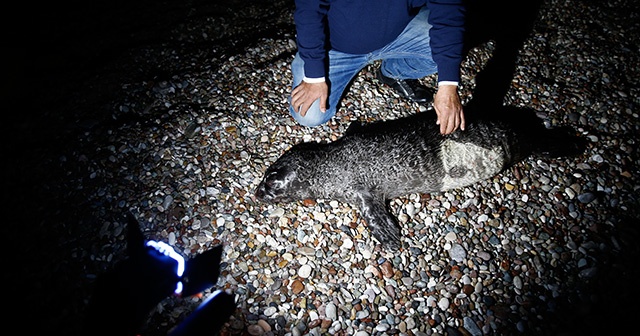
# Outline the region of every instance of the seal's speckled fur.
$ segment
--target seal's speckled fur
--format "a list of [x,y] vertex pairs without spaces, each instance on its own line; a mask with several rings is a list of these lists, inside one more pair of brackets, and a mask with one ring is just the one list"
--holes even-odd
[[[530,155],[561,156],[579,154],[584,148],[584,140],[559,129],[546,129],[538,119],[533,125],[530,120],[514,120],[514,112],[522,115],[523,111],[506,109],[492,117],[486,117],[468,120],[466,131],[457,131],[447,136],[439,135],[439,127],[435,123],[434,113],[421,113],[409,117],[364,125],[352,124],[342,138],[330,143],[301,143],[292,147],[268,168],[255,194],[258,199],[268,203],[297,201],[307,199],[335,199],[358,206],[362,215],[375,238],[388,248],[397,249],[400,245],[400,229],[395,219],[387,210],[387,200],[413,193],[426,193],[439,192],[462,187],[492,177],[511,165]],[[473,111],[465,110],[467,115],[474,115]]]

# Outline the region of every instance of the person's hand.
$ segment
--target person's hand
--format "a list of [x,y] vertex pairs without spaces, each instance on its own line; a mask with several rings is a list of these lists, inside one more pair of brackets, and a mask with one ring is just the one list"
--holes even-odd
[[457,90],[457,86],[453,85],[443,85],[439,87],[434,99],[434,108],[437,114],[437,125],[440,125],[440,133],[444,135],[450,134],[459,128],[464,131],[465,127],[465,121],[463,109]]
[[328,86],[326,82],[314,83],[307,83],[303,81],[297,87],[292,90],[291,97],[291,104],[295,112],[300,113],[301,116],[305,116],[310,107],[316,100],[320,99],[320,108],[321,112],[326,112],[326,103],[328,96]]

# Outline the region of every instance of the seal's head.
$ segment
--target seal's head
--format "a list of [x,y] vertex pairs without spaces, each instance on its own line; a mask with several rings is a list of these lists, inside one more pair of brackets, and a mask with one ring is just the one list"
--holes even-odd
[[255,197],[260,201],[267,203],[283,203],[299,201],[310,198],[316,198],[320,197],[315,186],[320,175],[324,175],[320,170],[316,168],[318,161],[325,159],[324,151],[319,149],[326,145],[314,143],[300,143],[289,149],[272,164],[267,169],[262,180],[255,191]]
[[277,163],[269,167],[265,174],[263,179],[258,186],[255,193],[256,198],[261,201],[268,203],[289,202],[296,201],[291,197],[292,186],[296,184],[297,176],[296,171],[289,166]]

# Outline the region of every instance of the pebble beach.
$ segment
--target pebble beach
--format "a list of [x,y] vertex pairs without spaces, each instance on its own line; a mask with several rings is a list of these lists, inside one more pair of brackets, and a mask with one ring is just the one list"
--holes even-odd
[[[417,113],[435,113],[430,106],[408,102],[375,79],[376,63],[364,69],[354,81],[337,115],[327,124],[312,129],[297,125],[288,113],[287,99],[291,84],[289,65],[296,51],[292,0],[268,1],[177,2],[165,1],[109,8],[110,15],[71,28],[74,43],[66,43],[52,31],[49,42],[64,51],[38,54],[47,61],[33,68],[31,77],[17,71],[13,87],[4,91],[13,96],[5,144],[7,237],[12,258],[4,275],[11,285],[9,301],[17,319],[29,318],[26,328],[36,334],[77,335],[96,279],[126,256],[126,211],[135,215],[146,238],[166,242],[187,259],[220,244],[224,245],[219,283],[198,296],[165,298],[149,315],[142,336],[165,335],[217,289],[235,295],[237,307],[220,335],[466,335],[617,335],[638,333],[640,233],[640,151],[640,4],[636,1],[547,0],[491,16],[490,33],[475,40],[462,66],[461,96],[466,104],[481,92],[504,90],[503,105],[534,111],[547,127],[569,126],[590,142],[585,152],[578,157],[550,159],[528,158],[488,180],[463,188],[435,194],[413,194],[391,200],[389,207],[402,226],[403,250],[392,254],[380,248],[354,205],[323,199],[273,205],[261,204],[253,194],[267,167],[291,146],[302,141],[337,141],[353,121],[368,122],[400,118]],[[427,85],[435,85],[436,76],[421,79]],[[84,36],[77,27],[89,27]]]

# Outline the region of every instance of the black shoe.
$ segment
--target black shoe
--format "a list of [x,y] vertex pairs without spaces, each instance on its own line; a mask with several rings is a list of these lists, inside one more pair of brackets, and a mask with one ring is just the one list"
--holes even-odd
[[383,75],[379,67],[376,73],[378,80],[394,89],[402,96],[413,102],[422,103],[430,103],[433,99],[434,91],[424,86],[416,79],[394,79]]

